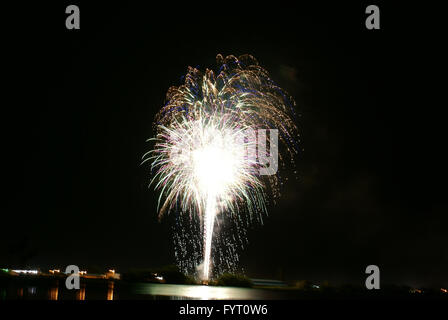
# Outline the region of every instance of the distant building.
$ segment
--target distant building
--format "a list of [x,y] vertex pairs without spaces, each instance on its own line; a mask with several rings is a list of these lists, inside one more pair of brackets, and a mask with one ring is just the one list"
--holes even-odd
[[106,272],[106,277],[107,279],[111,279],[120,280],[121,276],[120,274],[115,272],[115,270],[108,270],[107,274]]
[[80,272],[80,276],[81,278],[92,279],[106,279],[106,275],[105,274],[101,274],[85,273]]
[[16,269],[12,270],[9,270],[9,273],[12,275],[26,274],[27,275],[36,275],[40,274],[39,270],[23,270]]

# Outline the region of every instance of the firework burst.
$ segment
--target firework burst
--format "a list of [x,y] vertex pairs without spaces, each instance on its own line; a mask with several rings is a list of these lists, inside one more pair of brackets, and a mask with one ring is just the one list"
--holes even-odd
[[[266,212],[267,192],[268,188],[275,193],[278,188],[278,175],[263,176],[260,172],[266,167],[266,161],[260,161],[260,138],[267,141],[268,145],[277,147],[277,137],[255,134],[266,129],[277,129],[278,139],[292,160],[296,149],[297,130],[293,118],[295,104],[292,98],[269,78],[267,71],[260,67],[254,57],[247,55],[237,58],[233,56],[223,57],[219,54],[217,58],[220,69],[217,74],[208,69],[203,73],[197,69],[189,67],[184,84],[177,87],[171,87],[168,91],[165,105],[157,115],[155,123],[156,137],[151,139],[155,147],[143,156],[143,162],[150,161],[153,174],[151,183],[159,193],[159,218],[165,213],[171,211],[179,212],[181,216],[187,213],[190,221],[199,221],[201,233],[202,245],[195,246],[202,255],[202,276],[206,281],[211,274],[212,244],[216,222],[221,214],[235,221],[242,221],[243,212],[252,220],[260,221]],[[235,259],[235,249],[231,248],[228,253]],[[185,246],[185,238],[180,235],[180,242],[181,246]],[[281,152],[278,157],[281,164],[285,161]],[[230,239],[226,239],[227,245],[232,248]],[[197,253],[193,258],[197,264]],[[244,229],[241,223],[237,229]],[[254,155],[258,150],[258,159]],[[220,256],[221,262],[225,253]]]

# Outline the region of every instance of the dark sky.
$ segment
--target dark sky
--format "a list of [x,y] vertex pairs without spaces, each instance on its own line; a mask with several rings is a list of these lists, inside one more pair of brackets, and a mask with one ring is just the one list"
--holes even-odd
[[[149,169],[140,166],[141,156],[150,146],[144,141],[152,135],[152,123],[156,112],[163,105],[166,91],[170,85],[178,85],[188,66],[215,67],[216,54],[253,54],[276,82],[296,98],[302,142],[297,164],[297,178],[288,172],[279,203],[269,207],[269,216],[264,225],[250,230],[248,246],[242,255],[242,264],[249,276],[323,281],[363,283],[367,264],[378,264],[384,282],[418,285],[447,284],[448,254],[445,148],[446,122],[443,113],[446,103],[436,99],[443,86],[435,84],[433,74],[441,73],[439,45],[443,41],[429,15],[433,9],[381,6],[381,30],[369,31],[364,26],[366,4],[338,6],[255,6],[241,9],[237,4],[223,3],[207,12],[194,6],[175,9],[174,4],[161,8],[132,4],[122,5],[106,3],[96,6],[81,2],[81,31],[65,30],[65,4],[14,8],[8,10],[4,41],[6,83],[2,97],[2,171],[3,193],[0,244],[0,265],[63,266],[67,264],[109,266],[119,269],[159,266],[173,262],[173,249],[167,220],[158,223],[154,191],[147,189]],[[419,14],[429,19],[430,24],[418,19]]]

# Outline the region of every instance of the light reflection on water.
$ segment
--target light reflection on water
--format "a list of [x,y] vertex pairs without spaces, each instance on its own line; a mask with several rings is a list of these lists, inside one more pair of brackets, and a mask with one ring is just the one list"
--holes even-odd
[[113,283],[112,281],[108,283],[107,300],[113,300],[114,294],[114,281]]
[[85,300],[86,292],[86,288],[84,283],[77,292],[76,298],[77,300],[81,300],[81,301]]
[[58,300],[58,286],[53,286],[55,287],[51,287],[49,291],[49,300]]
[[262,299],[267,298],[265,291],[256,289],[248,288],[222,287],[199,285],[150,284],[140,284],[135,289],[135,293],[140,295],[163,296],[169,297],[172,299],[188,299],[211,300],[222,300],[220,299],[229,300],[233,299],[235,300],[239,300]]
[[261,289],[228,287],[207,286],[203,285],[186,285],[143,283],[115,283],[111,281],[107,283],[81,283],[80,290],[66,290],[64,282],[55,281],[48,285],[30,284],[23,283],[4,287],[0,286],[0,300],[16,299],[51,300],[109,300],[160,299],[183,300],[197,299],[200,300],[230,300],[279,299],[279,293]]

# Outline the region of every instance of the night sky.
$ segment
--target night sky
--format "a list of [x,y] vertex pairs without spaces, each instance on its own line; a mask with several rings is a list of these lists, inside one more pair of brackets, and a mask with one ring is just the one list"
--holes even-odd
[[133,267],[153,267],[173,263],[174,255],[168,219],[158,222],[155,193],[147,187],[150,178],[148,166],[140,166],[141,156],[151,146],[144,141],[153,135],[152,123],[169,87],[180,84],[188,66],[216,68],[216,54],[253,54],[275,81],[296,99],[302,150],[294,167],[287,172],[279,202],[270,206],[265,225],[254,227],[249,234],[249,245],[243,253],[241,263],[249,276],[293,280],[308,279],[316,281],[363,283],[367,264],[380,266],[382,282],[415,285],[448,284],[448,204],[446,198],[446,135],[445,100],[438,100],[446,81],[437,83],[433,74],[442,74],[439,48],[444,40],[436,31],[436,19],[424,24],[417,15],[428,17],[429,8],[414,8],[381,6],[381,30],[368,31],[364,26],[366,4],[339,6],[280,6],[274,9],[267,5],[239,8],[237,4],[222,2],[208,12],[193,6],[175,9],[173,4],[160,8],[136,4],[95,6],[77,2],[81,12],[81,30],[65,30],[65,4],[11,8],[3,13],[7,16],[3,50],[6,54],[2,100],[2,209],[0,241],[0,266],[39,266],[43,268],[68,265],[113,267],[120,271]]

